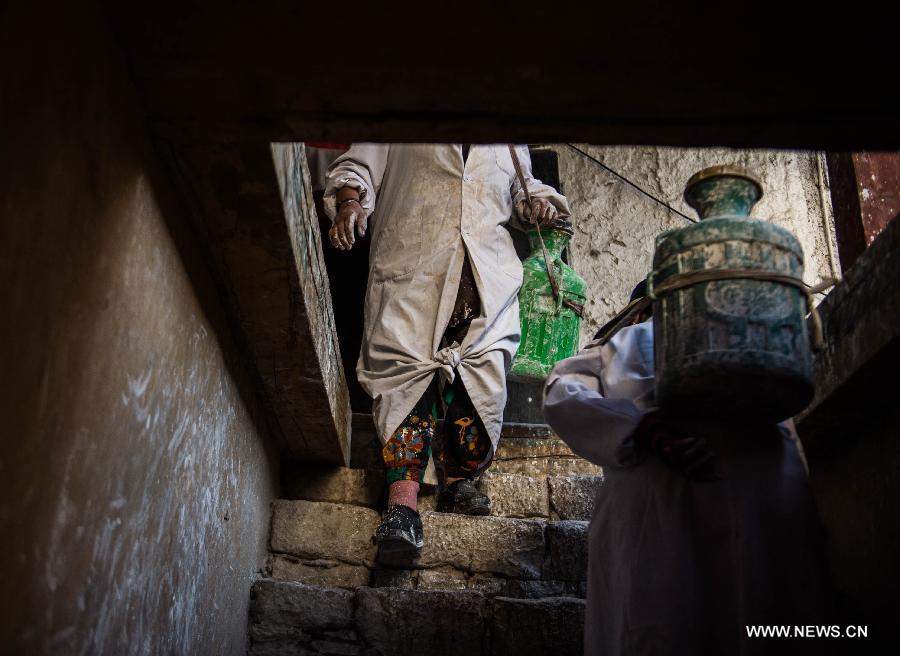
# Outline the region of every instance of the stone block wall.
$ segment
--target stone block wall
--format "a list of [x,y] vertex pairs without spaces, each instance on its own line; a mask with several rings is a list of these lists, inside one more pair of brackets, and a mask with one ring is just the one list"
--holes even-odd
[[547,654],[581,655],[585,601],[570,597],[552,597],[541,599],[518,599],[499,596],[490,598],[476,591],[449,590],[415,591],[388,587],[378,588],[363,587],[353,591],[282,581],[261,581],[254,587],[251,605],[251,656],[343,655],[352,656],[376,656],[380,654],[427,654],[437,656],[535,656]]

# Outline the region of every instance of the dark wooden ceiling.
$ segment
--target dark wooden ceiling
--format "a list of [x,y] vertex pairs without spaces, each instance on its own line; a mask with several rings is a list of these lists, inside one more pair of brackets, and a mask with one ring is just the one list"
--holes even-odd
[[810,4],[804,12],[797,3],[678,3],[661,0],[615,3],[558,2],[356,3],[318,3],[259,0],[255,2],[106,3],[111,28],[125,50],[154,130],[180,141],[210,132],[220,139],[313,140],[586,142],[601,143],[836,149],[900,149],[900,86],[897,81],[891,18],[859,3]]

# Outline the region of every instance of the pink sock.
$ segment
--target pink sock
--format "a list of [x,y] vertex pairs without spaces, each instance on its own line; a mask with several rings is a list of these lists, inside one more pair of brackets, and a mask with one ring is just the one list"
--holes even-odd
[[393,482],[389,487],[389,496],[388,505],[405,505],[413,510],[417,510],[417,497],[420,486],[418,482],[407,480],[401,480]]

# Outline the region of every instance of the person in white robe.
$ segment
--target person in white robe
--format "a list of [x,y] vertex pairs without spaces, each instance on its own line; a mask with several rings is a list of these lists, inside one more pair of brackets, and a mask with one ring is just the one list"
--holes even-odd
[[334,143],[322,143],[308,142],[304,144],[308,171],[310,175],[311,186],[314,194],[319,193],[324,194],[327,183],[327,172],[332,163],[341,155],[349,149],[350,144]]
[[513,220],[547,224],[570,216],[566,198],[532,176],[527,147],[516,147],[531,198],[528,205],[507,145],[356,143],[330,166],[324,206],[333,223],[328,238],[336,248],[351,249],[357,236],[371,230],[370,270],[366,300],[363,342],[357,368],[358,381],[372,397],[374,421],[382,443],[389,484],[389,507],[377,536],[382,551],[416,548],[422,545],[421,525],[416,508],[416,497],[428,458],[441,395],[447,404],[443,448],[434,454],[445,474],[438,509],[471,514],[489,513],[489,500],[475,489],[471,479],[489,465],[498,441],[506,398],[506,375],[521,338],[517,295],[522,282],[522,267],[505,224]]
[[590,526],[587,604],[585,620],[585,655],[602,656],[804,653],[806,648],[822,653],[832,647],[823,640],[749,639],[747,625],[830,625],[832,600],[824,549],[824,536],[798,447],[784,426],[668,418],[659,411],[654,400],[654,355],[652,319],[623,328],[605,344],[596,339],[575,356],[557,363],[545,385],[543,409],[548,423],[575,453],[603,467],[605,480],[597,492]]

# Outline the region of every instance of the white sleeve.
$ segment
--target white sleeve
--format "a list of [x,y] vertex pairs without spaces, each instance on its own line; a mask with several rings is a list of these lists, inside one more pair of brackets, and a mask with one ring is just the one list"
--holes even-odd
[[375,201],[379,192],[387,163],[390,144],[354,143],[348,151],[336,159],[328,169],[324,200],[325,213],[333,221],[336,214],[336,194],[339,189],[349,186],[358,190],[360,195],[360,202],[368,218],[375,209]]
[[639,458],[632,436],[644,414],[630,398],[605,398],[600,377],[604,364],[601,355],[602,349],[595,341],[575,356],[558,362],[545,384],[543,408],[546,419],[555,432],[567,443],[574,453],[598,465],[610,467],[622,467],[637,464]]
[[[530,156],[527,146],[515,146],[516,151],[529,192],[531,196],[546,199],[557,209],[559,219],[567,219],[572,215],[566,198],[552,187],[533,177]],[[517,219],[524,222],[524,217],[519,215],[519,207],[525,200],[525,193],[519,181],[518,175],[514,175],[511,189],[513,206],[516,210]]]

